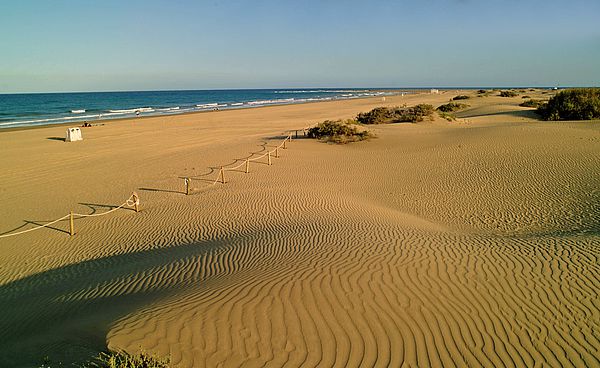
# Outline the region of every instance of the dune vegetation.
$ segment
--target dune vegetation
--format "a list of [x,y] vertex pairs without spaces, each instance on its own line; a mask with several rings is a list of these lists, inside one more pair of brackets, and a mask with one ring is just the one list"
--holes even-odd
[[500,91],[499,96],[502,97],[514,97],[518,96],[518,93],[514,91],[510,90],[502,90],[504,91]]
[[469,107],[469,105],[468,104],[451,102],[446,104],[440,105],[437,109],[438,111],[445,112],[452,112],[460,110]]
[[532,99],[528,99],[518,105],[522,107],[538,108],[546,103],[544,102],[546,101],[540,100]]
[[[130,354],[124,351],[110,351],[101,352],[95,357],[85,363],[72,365],[73,367],[88,368],[171,368],[172,366],[169,358],[162,358],[155,355],[151,355],[143,351],[136,354]],[[39,368],[51,368],[65,366],[60,362],[53,362],[46,356]]]
[[83,366],[83,368],[171,368],[169,358],[160,358],[154,355],[150,355],[144,352],[140,352],[139,354],[131,354],[124,352],[108,351],[110,352],[102,352],[90,362]]
[[328,120],[322,122],[308,130],[308,138],[315,138],[327,142],[342,144],[365,140],[373,136],[369,131],[360,129],[357,125],[356,121],[350,119],[348,120],[334,120],[336,121]]
[[537,111],[544,120],[588,120],[600,118],[600,88],[582,88],[580,89],[573,89],[562,91],[550,98],[548,102],[539,106]]
[[425,117],[431,117],[434,111],[433,105],[427,104],[419,104],[411,107],[377,107],[368,112],[363,113],[359,113],[356,119],[359,123],[368,125],[373,124],[383,124],[407,122],[414,122],[412,123],[423,121]]

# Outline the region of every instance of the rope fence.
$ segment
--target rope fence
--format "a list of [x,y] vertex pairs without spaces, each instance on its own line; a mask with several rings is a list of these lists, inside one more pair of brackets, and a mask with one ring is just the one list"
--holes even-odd
[[[237,170],[245,165],[244,173],[250,173],[250,163],[255,162],[267,157],[267,165],[272,166],[272,157],[279,158],[279,149],[287,149],[287,143],[293,140],[293,135],[297,140],[299,131],[302,132],[302,136],[306,137],[306,131],[312,126],[308,126],[301,129],[291,130],[281,143],[271,150],[268,151],[259,156],[251,158],[254,154],[244,160],[236,166],[230,167],[221,166],[216,177],[208,186],[216,185],[217,183],[226,184],[225,172]],[[190,187],[192,180],[199,180],[191,177],[184,177],[185,195],[191,195],[192,188]]]
[[71,237],[75,234],[74,229],[74,220],[79,218],[94,217],[103,216],[113,212],[126,206],[133,207],[136,212],[139,212],[139,197],[136,192],[133,192],[131,196],[122,204],[108,211],[102,213],[96,214],[82,214],[76,213],[71,211],[69,214],[57,219],[42,225],[39,225],[33,228],[17,232],[6,234],[0,235],[0,238],[4,238],[19,235],[44,228],[69,218],[70,225],[69,228],[69,233]]
[[[23,234],[49,227],[54,224],[69,219],[69,233],[71,237],[75,234],[74,227],[74,220],[83,218],[104,216],[123,208],[127,206],[134,209],[136,213],[139,212],[140,199],[137,193],[133,192],[129,198],[120,205],[105,212],[101,213],[85,214],[77,213],[72,211],[68,214],[50,222],[25,230],[0,235],[0,238],[5,238]],[[273,149],[268,151],[257,157],[250,158],[255,154],[253,154],[236,166],[230,167],[221,166],[217,176],[210,186],[220,183],[225,184],[225,172],[237,170],[245,165],[244,173],[250,173],[250,163],[267,157],[267,165],[272,166],[272,156],[279,159],[279,149],[287,149],[287,143],[292,141],[292,132],[294,132],[295,138],[298,138],[298,132],[301,131],[303,136],[306,136],[306,132],[311,126],[305,128],[291,131],[280,144]],[[190,186],[192,178],[184,177],[185,190],[185,194],[189,195],[191,190]]]

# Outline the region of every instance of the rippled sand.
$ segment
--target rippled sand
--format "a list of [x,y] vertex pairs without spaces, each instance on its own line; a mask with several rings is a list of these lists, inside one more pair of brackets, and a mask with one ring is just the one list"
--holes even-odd
[[[253,153],[260,154],[283,138],[283,132],[330,118],[344,118],[380,105],[429,102],[437,106],[458,93],[323,103],[121,121],[83,130],[84,142],[66,143],[47,138],[63,136],[63,126],[0,133],[0,174],[1,232],[19,228],[27,221],[36,222],[56,219],[71,211],[100,213],[122,203],[134,189],[140,194],[142,213],[122,209],[107,216],[75,221],[76,236],[67,235],[68,222],[16,237],[0,239],[0,366],[32,366],[46,356],[67,362],[85,359],[106,347],[136,352],[141,348],[167,356],[180,366],[382,366],[600,366],[600,123],[542,123],[532,119],[531,109],[517,107],[522,98],[472,97],[456,123],[443,120],[373,127],[378,138],[341,147],[302,139],[292,141],[270,167],[264,162],[251,164],[250,173],[227,172],[227,184],[210,185],[222,165],[233,166]],[[185,196],[182,177],[192,176],[193,195]]]

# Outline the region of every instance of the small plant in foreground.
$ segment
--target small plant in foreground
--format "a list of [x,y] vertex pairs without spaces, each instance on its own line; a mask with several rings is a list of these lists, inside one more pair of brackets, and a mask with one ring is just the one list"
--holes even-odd
[[309,129],[308,134],[308,138],[316,138],[323,141],[341,144],[365,140],[373,136],[368,130],[359,130],[354,120],[348,120],[344,121],[340,120],[335,121],[327,120]]
[[148,355],[147,353],[143,352],[134,355],[124,352],[108,351],[110,352],[102,352],[92,361],[82,367],[89,368],[170,368],[170,362],[168,358],[159,358],[153,355]]
[[466,95],[458,95],[454,97],[453,96],[452,100],[460,100],[469,99],[470,97]]
[[514,91],[508,90],[504,90],[499,93],[499,96],[504,97],[514,97],[518,96],[518,93]]
[[452,102],[445,104],[438,107],[437,110],[443,112],[452,112],[460,110],[465,108],[469,106],[469,105],[463,103],[459,103]]
[[600,118],[600,88],[583,88],[579,89],[572,89],[559,92],[546,103],[540,106],[537,110],[544,120],[587,120]]

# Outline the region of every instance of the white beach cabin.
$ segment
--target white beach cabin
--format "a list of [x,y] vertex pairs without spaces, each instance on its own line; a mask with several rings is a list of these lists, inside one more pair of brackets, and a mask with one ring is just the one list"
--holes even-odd
[[83,140],[80,128],[76,127],[77,128],[69,128],[67,129],[65,141],[68,142],[78,141]]

